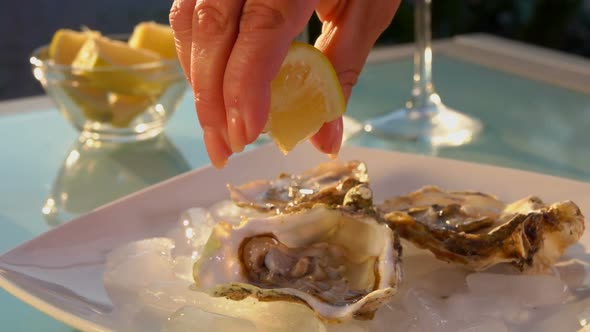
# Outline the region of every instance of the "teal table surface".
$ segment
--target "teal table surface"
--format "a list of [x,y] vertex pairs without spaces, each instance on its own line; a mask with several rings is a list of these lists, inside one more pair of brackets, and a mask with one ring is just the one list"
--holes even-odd
[[[0,116],[0,154],[0,252],[4,252],[75,216],[130,193],[174,176],[209,164],[192,102],[192,95],[187,93],[163,134],[151,141],[121,145],[107,144],[97,148],[79,145],[76,133],[54,108],[25,110]],[[442,55],[435,58],[434,79],[438,91],[447,105],[481,119],[485,126],[482,134],[472,143],[463,147],[432,149],[420,143],[383,141],[366,134],[358,134],[345,144],[368,146],[523,169],[590,182],[590,95]],[[367,64],[349,102],[348,115],[361,121],[399,107],[404,104],[410,93],[412,72],[411,57]],[[66,331],[70,328],[21,302],[4,291],[0,291],[0,320],[3,331]]]

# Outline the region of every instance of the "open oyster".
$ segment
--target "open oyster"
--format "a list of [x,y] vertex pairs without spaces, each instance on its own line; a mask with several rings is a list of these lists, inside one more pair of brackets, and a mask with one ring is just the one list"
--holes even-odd
[[361,184],[368,184],[368,177],[366,164],[358,161],[344,162],[333,161],[320,164],[313,168],[296,175],[292,174],[282,174],[273,180],[260,180],[249,182],[239,186],[228,185],[231,199],[240,207],[251,207],[263,211],[282,212],[297,209],[306,208],[318,203],[323,203],[331,205],[341,205],[346,193],[352,188]]
[[369,320],[380,305],[389,301],[395,295],[401,276],[399,261],[400,249],[398,239],[387,225],[376,221],[370,214],[358,209],[341,207],[331,207],[317,203],[313,207],[266,217],[246,219],[241,225],[233,227],[224,223],[216,225],[201,257],[194,265],[193,274],[197,287],[213,295],[239,300],[252,296],[262,301],[293,301],[302,303],[310,307],[323,319],[329,321],[342,321],[352,318]]
[[499,263],[510,263],[522,270],[533,272],[543,270],[555,263],[568,247],[578,241],[585,229],[583,216],[579,208],[570,200],[549,205],[544,204],[542,200],[533,196],[519,200],[511,204],[506,204],[492,196],[476,192],[448,192],[433,186],[428,186],[410,194],[389,199],[379,206],[385,220],[404,238],[423,248],[428,249],[439,259],[464,265],[475,270],[483,270]]

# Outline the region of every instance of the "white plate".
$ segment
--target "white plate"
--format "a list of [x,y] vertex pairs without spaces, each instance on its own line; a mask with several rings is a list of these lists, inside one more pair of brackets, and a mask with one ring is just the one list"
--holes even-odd
[[[228,197],[225,185],[229,182],[238,183],[253,179],[273,177],[279,173],[300,171],[328,159],[307,145],[303,145],[284,158],[271,144],[234,158],[224,170],[219,171],[208,167],[182,175],[122,199],[52,230],[16,248],[0,257],[0,286],[30,305],[78,329],[92,331],[110,331],[114,329],[116,312],[103,286],[102,275],[106,254],[115,247],[134,240],[163,235],[176,223],[181,212],[191,207],[204,206]],[[405,193],[424,185],[433,184],[449,189],[463,190],[470,189],[496,194],[504,200],[514,200],[534,193],[549,201],[571,199],[579,205],[586,216],[590,215],[590,184],[520,171],[435,158],[362,148],[346,148],[340,153],[343,160],[359,159],[367,162],[372,184],[377,200],[393,195]],[[581,245],[567,254],[588,261],[585,255],[590,249],[590,232],[586,232],[581,241]]]

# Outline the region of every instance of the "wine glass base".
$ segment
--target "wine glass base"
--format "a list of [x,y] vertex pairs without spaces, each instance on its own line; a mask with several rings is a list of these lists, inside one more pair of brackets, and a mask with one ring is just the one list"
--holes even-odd
[[436,147],[451,146],[458,146],[466,144],[470,142],[478,135],[482,128],[481,122],[476,119],[440,104],[419,110],[403,108],[374,119],[368,121],[364,126],[365,131],[388,140],[422,141]]

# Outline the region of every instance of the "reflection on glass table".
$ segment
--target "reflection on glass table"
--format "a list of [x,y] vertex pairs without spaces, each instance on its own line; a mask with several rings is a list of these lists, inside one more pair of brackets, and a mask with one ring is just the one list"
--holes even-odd
[[68,153],[55,179],[48,198],[41,210],[44,217],[49,226],[55,226],[126,195],[190,170],[190,165],[165,134],[161,134],[154,138],[144,141],[121,143],[95,141],[91,139],[76,141]]
[[459,146],[470,142],[482,129],[481,121],[447,107],[436,92],[432,80],[431,14],[430,10],[431,0],[416,0],[415,5],[415,47],[412,97],[406,104],[405,108],[399,109],[368,121],[364,127],[365,131],[387,139],[396,140],[423,141],[434,147],[445,146]]

